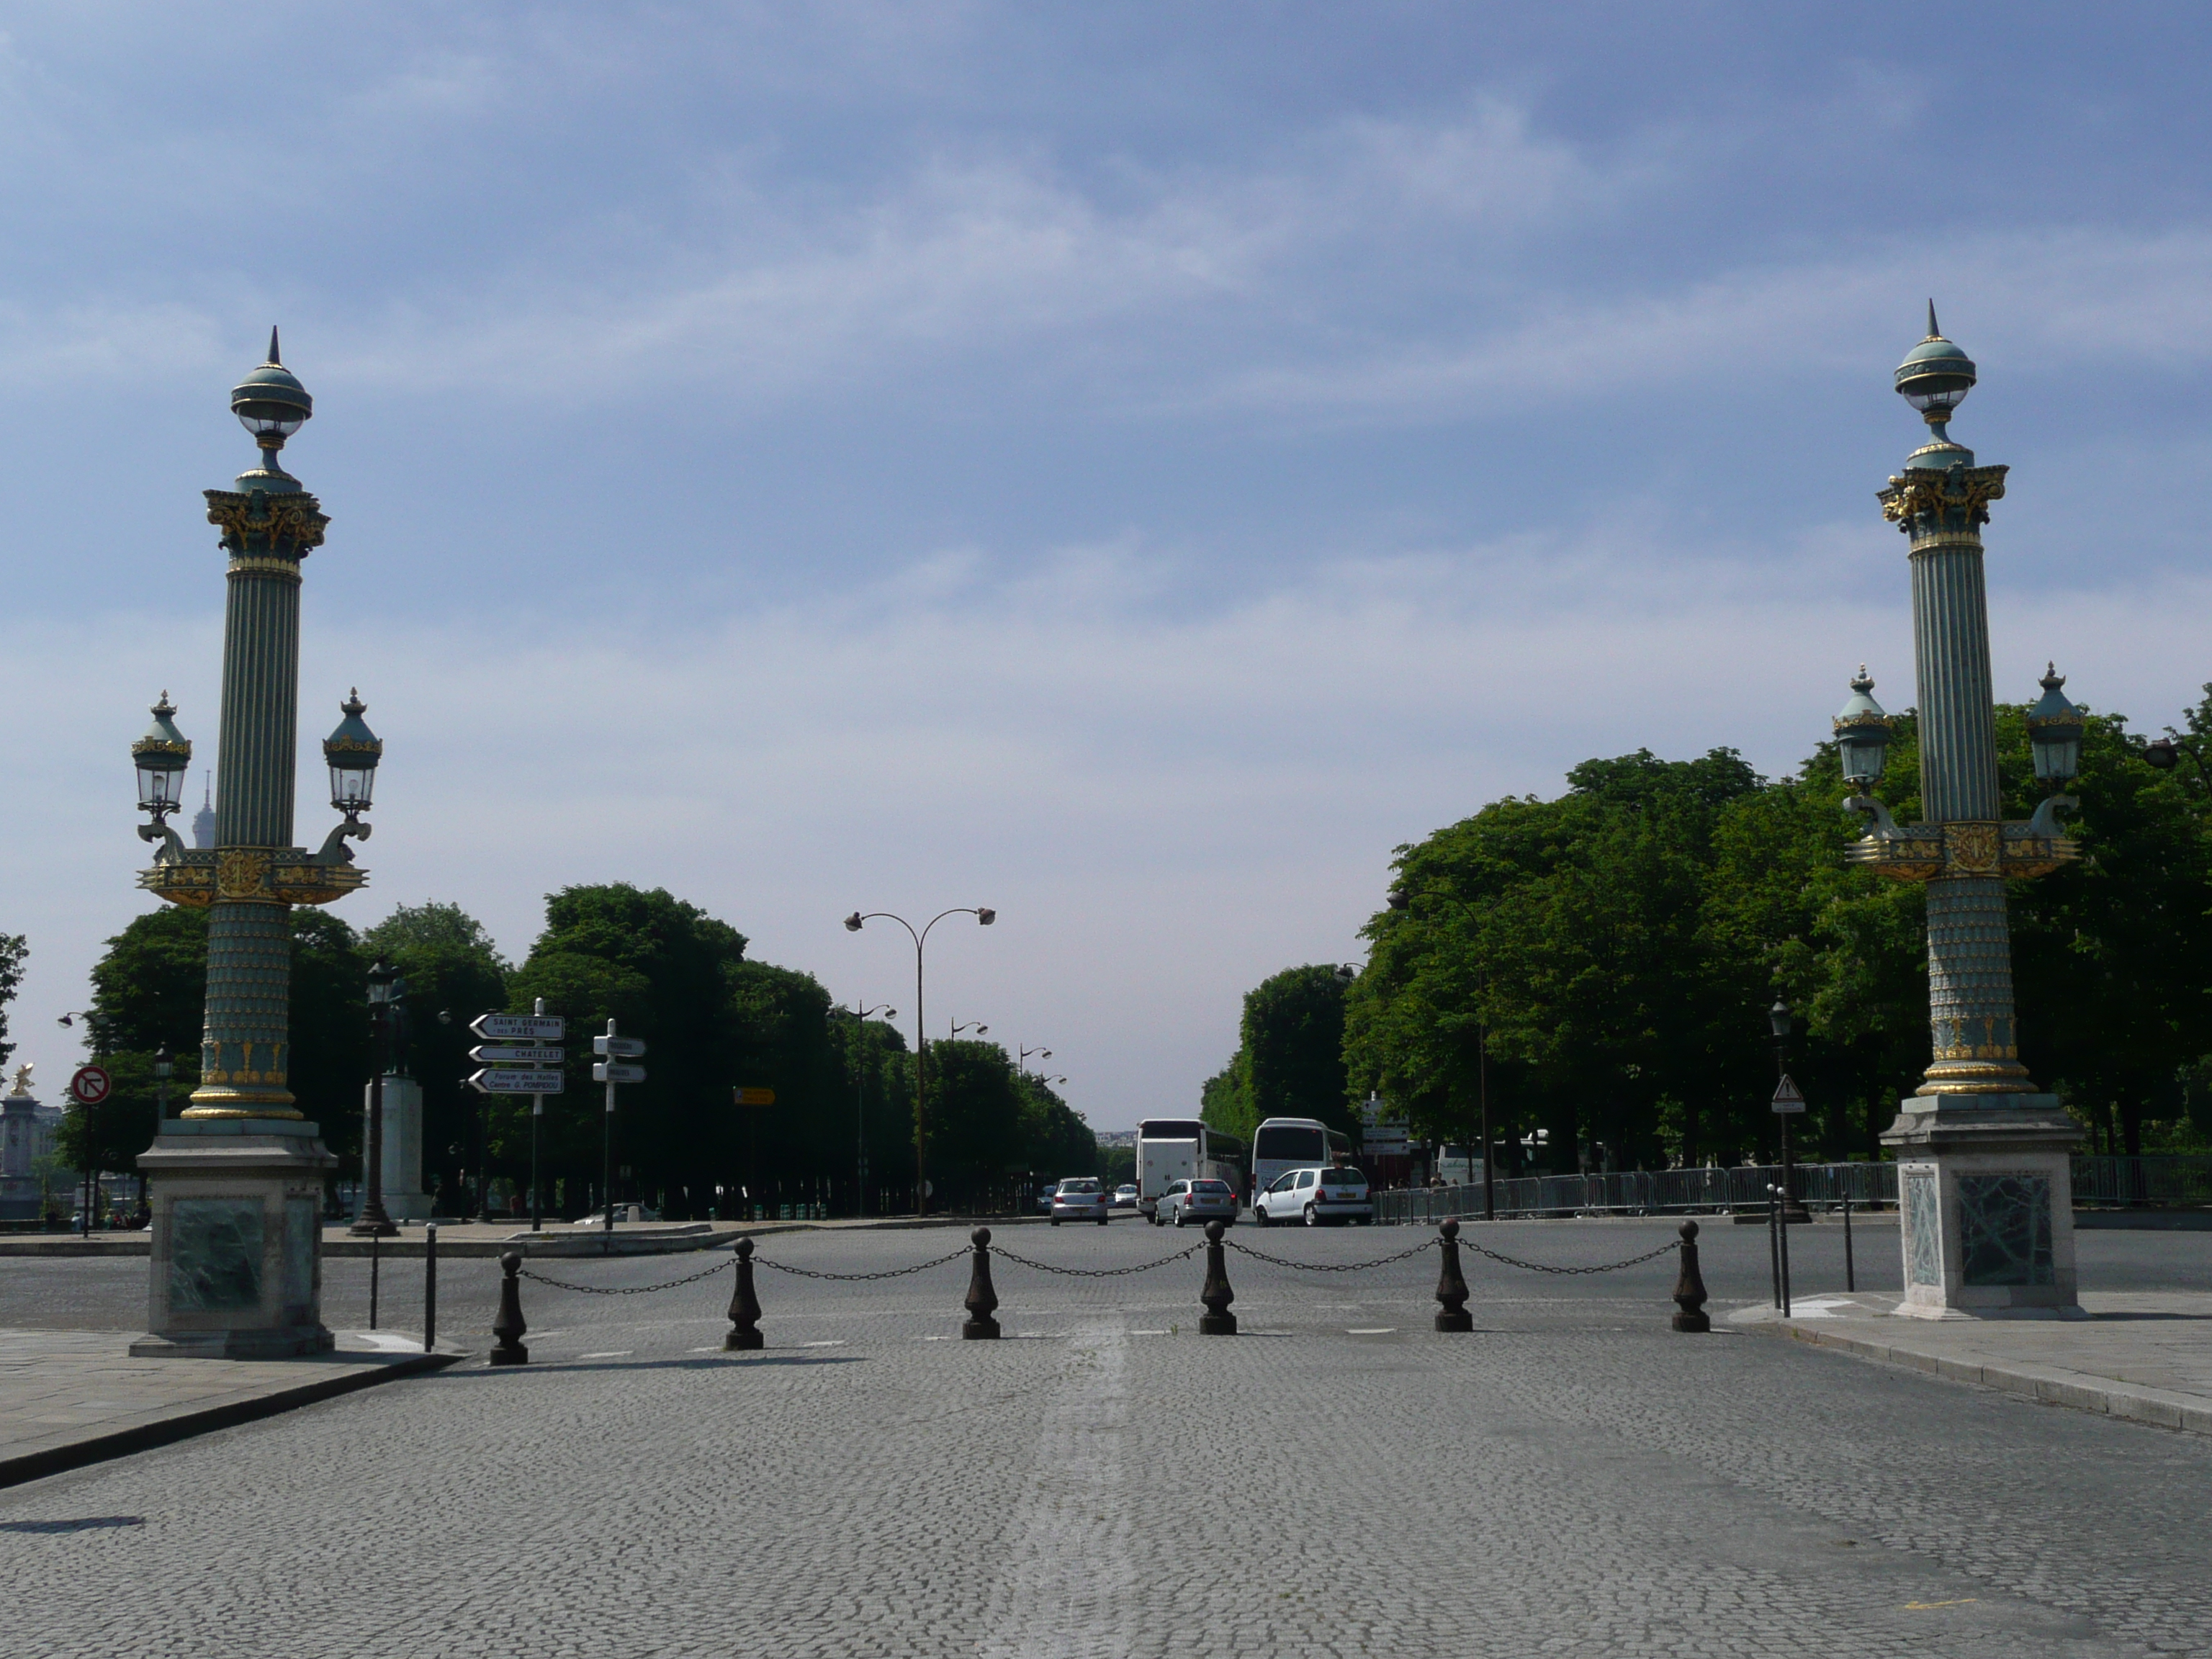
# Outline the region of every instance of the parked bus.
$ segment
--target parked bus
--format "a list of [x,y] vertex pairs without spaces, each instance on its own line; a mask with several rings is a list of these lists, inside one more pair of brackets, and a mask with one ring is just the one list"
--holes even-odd
[[1216,1178],[1225,1181],[1234,1191],[1242,1191],[1244,1182],[1244,1146],[1240,1140],[1210,1129],[1202,1121],[1193,1118],[1141,1120],[1136,1136],[1136,1180],[1139,1210],[1148,1220],[1155,1215],[1158,1201],[1170,1183],[1178,1179]]
[[1249,1192],[1255,1195],[1286,1170],[1301,1167],[1324,1166],[1352,1158],[1350,1137],[1311,1118],[1268,1118],[1259,1126],[1252,1143]]

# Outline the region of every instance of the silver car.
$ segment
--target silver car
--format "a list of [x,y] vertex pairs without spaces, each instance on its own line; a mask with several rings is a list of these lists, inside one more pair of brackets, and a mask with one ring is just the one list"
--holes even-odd
[[1240,1209],[1234,1189],[1224,1180],[1203,1178],[1175,1180],[1162,1195],[1155,1210],[1155,1224],[1177,1226],[1217,1219],[1233,1225]]
[[1064,1220],[1095,1221],[1101,1225],[1108,1224],[1110,1218],[1109,1195],[1096,1177],[1076,1177],[1061,1180],[1054,1192],[1049,1213],[1050,1224],[1057,1226]]

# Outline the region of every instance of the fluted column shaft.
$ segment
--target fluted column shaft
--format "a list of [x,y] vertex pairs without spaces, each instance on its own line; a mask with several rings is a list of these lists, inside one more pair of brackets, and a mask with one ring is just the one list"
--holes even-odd
[[320,539],[323,520],[314,499],[272,465],[240,478],[241,492],[208,492],[210,520],[222,526],[229,556],[216,803],[216,892],[210,915],[201,1082],[185,1117],[301,1117],[288,1085],[289,1066],[290,907],[271,890],[275,858],[292,846],[297,732],[301,560]]
[[2013,1093],[2030,1086],[2018,1057],[2007,897],[1998,864],[2001,810],[1982,544],[1973,526],[1953,524],[1913,536],[1911,556],[1923,822],[1946,826],[1946,874],[1927,884],[1931,1060],[1923,1087],[1932,1093]]

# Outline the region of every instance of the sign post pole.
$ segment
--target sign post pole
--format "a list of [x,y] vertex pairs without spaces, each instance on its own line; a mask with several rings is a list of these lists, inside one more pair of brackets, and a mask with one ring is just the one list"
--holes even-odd
[[531,1016],[485,1013],[471,1023],[471,1030],[480,1037],[501,1040],[482,1043],[470,1049],[470,1059],[486,1066],[466,1080],[480,1095],[529,1093],[532,1100],[530,1198],[532,1231],[542,1231],[543,1208],[540,1170],[540,1130],[545,1095],[564,1092],[565,1017],[545,1015],[544,998],[537,998]]
[[644,1066],[618,1063],[622,1058],[643,1055],[647,1047],[642,1040],[620,1037],[615,1018],[607,1020],[605,1035],[593,1038],[593,1053],[603,1057],[593,1065],[592,1078],[605,1085],[604,1152],[606,1198],[604,1228],[606,1249],[610,1249],[614,1224],[614,1149],[618,1083],[642,1083],[647,1076]]

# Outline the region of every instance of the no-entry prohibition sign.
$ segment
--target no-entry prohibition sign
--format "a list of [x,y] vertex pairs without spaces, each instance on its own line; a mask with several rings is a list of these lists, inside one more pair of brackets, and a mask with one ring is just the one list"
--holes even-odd
[[81,1067],[72,1075],[68,1086],[69,1094],[80,1104],[88,1107],[98,1105],[108,1097],[112,1088],[112,1079],[109,1073],[101,1066],[88,1064]]

